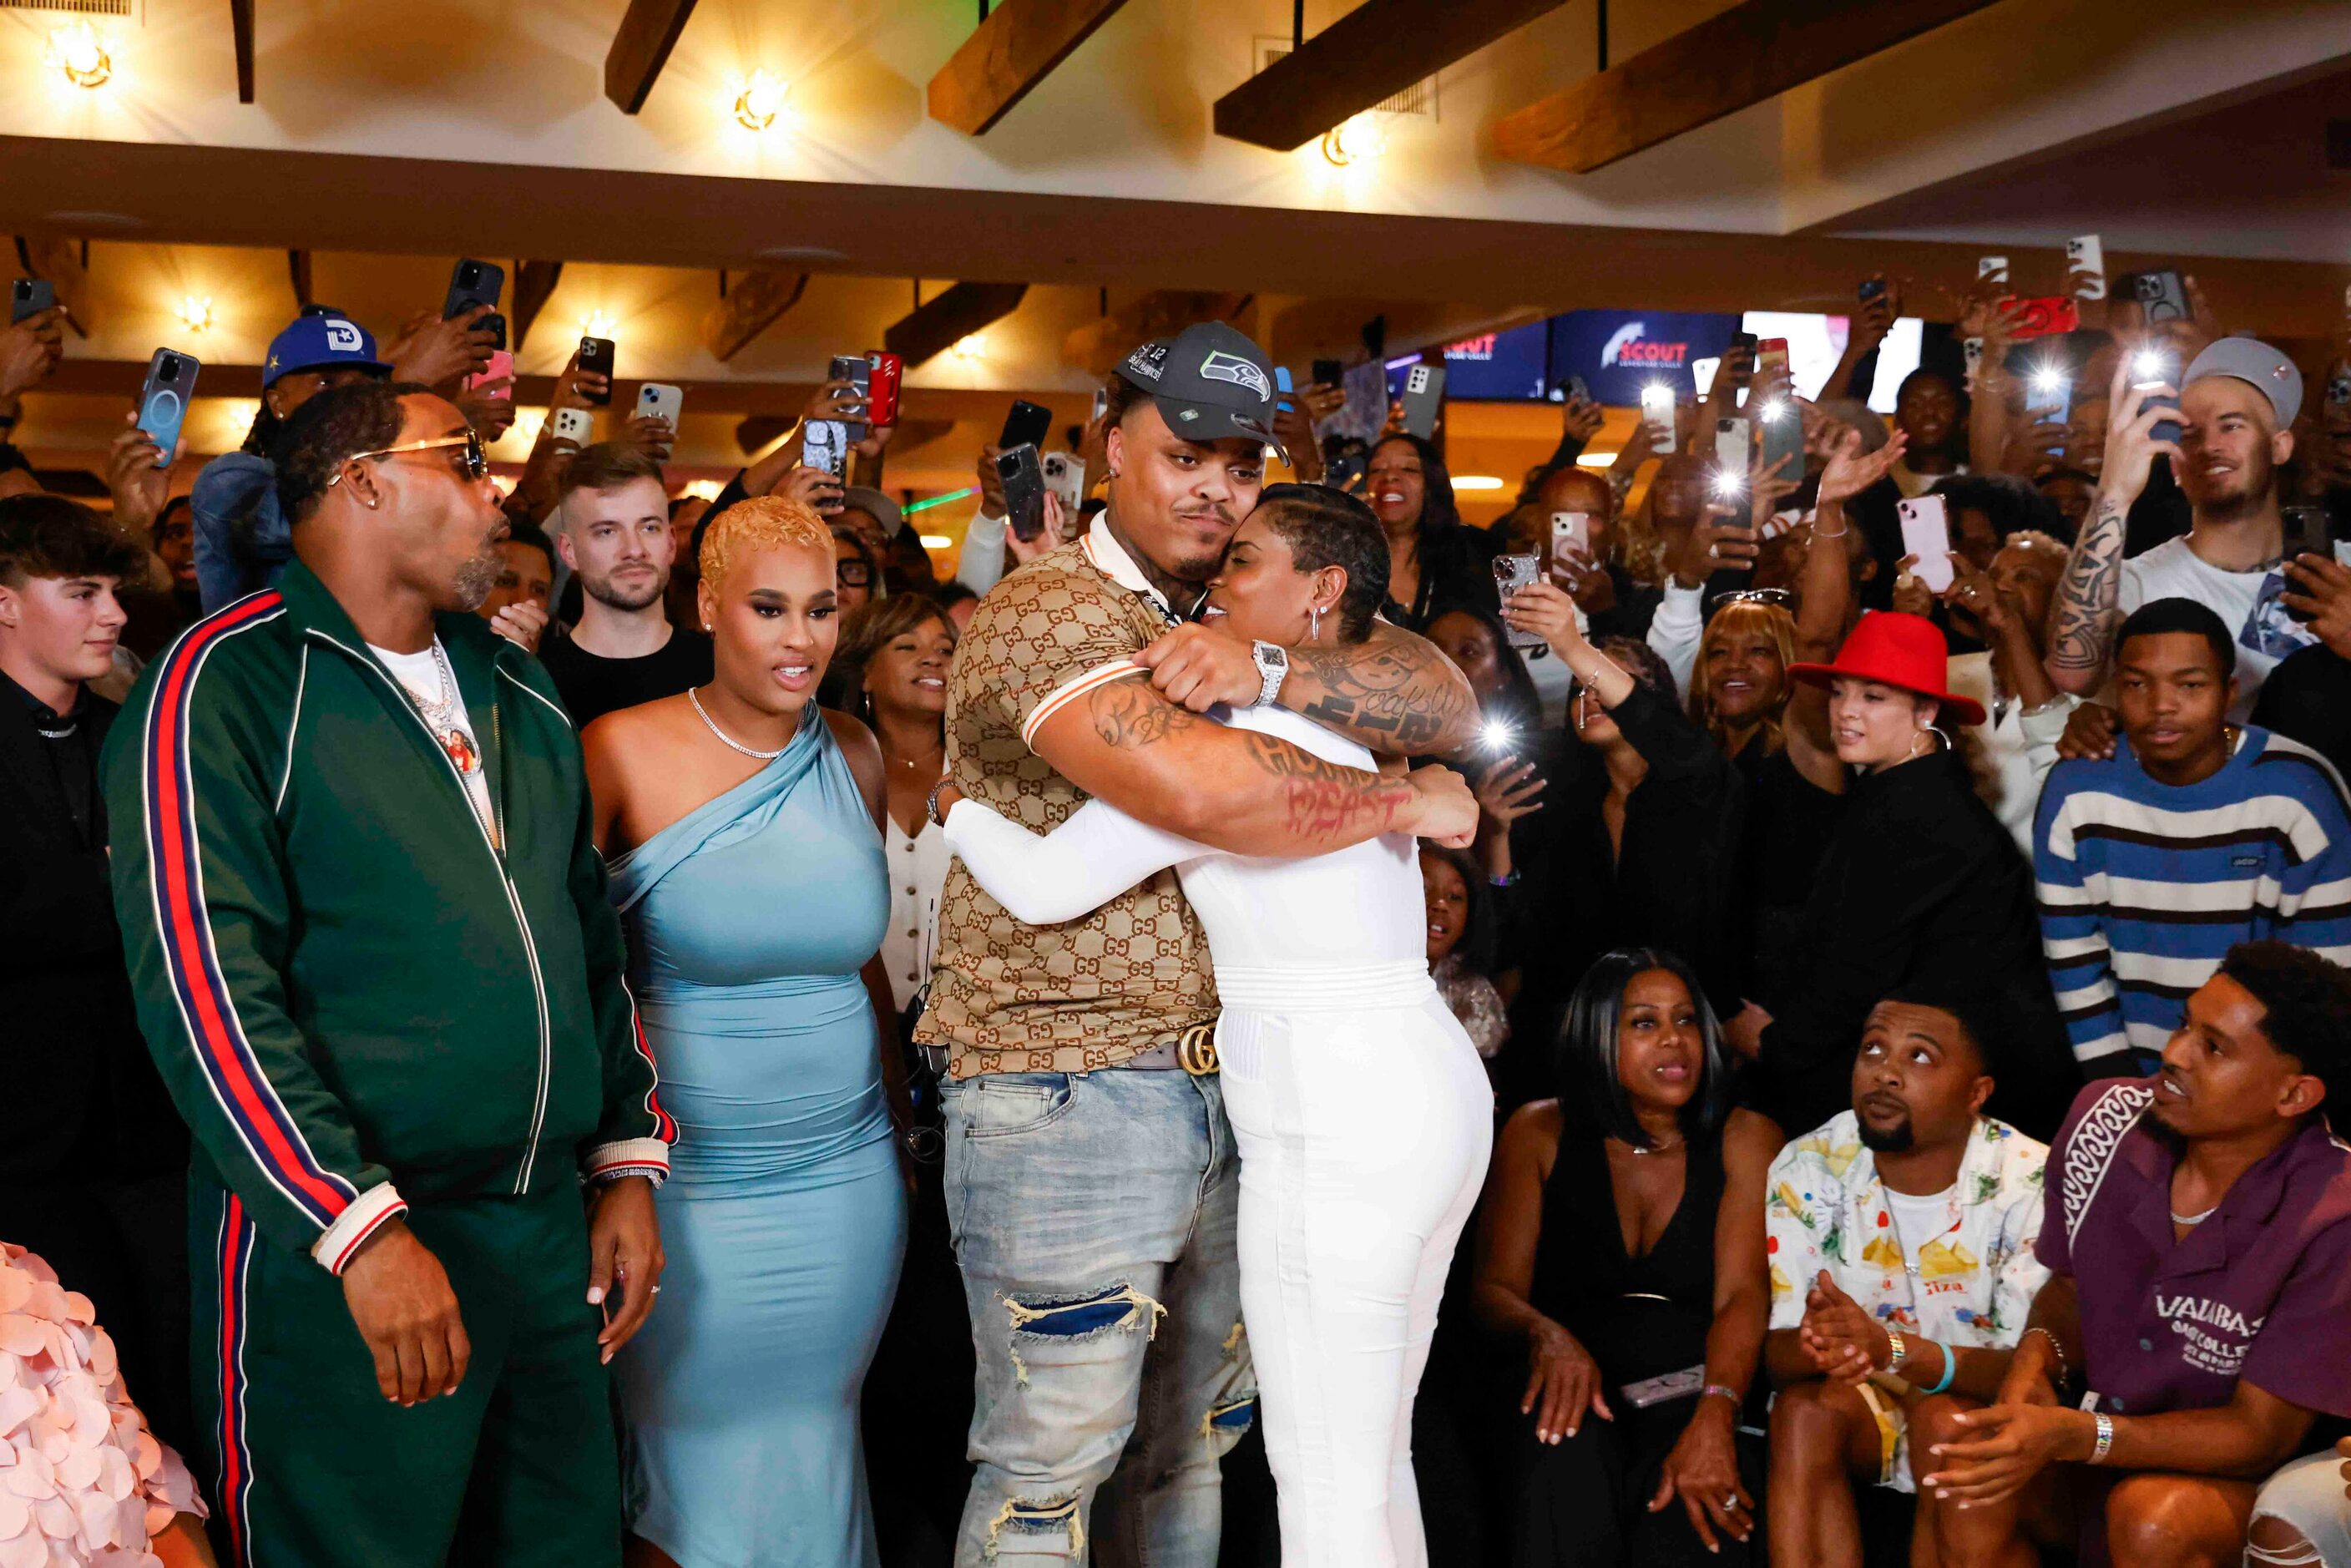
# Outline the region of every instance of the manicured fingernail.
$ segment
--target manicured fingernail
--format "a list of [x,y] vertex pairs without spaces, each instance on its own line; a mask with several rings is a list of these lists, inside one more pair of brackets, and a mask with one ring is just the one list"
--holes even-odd
[[588,1303],[593,1305],[601,1305],[605,1296],[604,1287],[591,1285],[585,1295]]

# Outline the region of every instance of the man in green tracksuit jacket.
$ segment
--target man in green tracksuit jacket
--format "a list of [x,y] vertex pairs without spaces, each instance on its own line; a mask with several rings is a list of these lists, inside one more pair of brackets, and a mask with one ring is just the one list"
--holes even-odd
[[103,758],[116,897],[144,1034],[196,1143],[191,1191],[199,1404],[214,1452],[218,1517],[235,1561],[261,1565],[617,1564],[621,1525],[605,1364],[651,1308],[662,1262],[652,1197],[674,1136],[623,978],[622,935],[606,897],[578,741],[542,668],[472,614],[496,577],[502,521],[479,445],[455,406],[421,388],[371,383],[322,392],[288,422],[277,459],[297,558],[279,584],[198,622],[145,672],[114,727]]

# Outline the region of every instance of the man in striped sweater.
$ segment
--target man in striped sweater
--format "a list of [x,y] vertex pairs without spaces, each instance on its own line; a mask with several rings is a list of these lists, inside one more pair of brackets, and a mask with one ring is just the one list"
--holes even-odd
[[2268,937],[2312,948],[2338,963],[2351,962],[2351,810],[2341,778],[2316,752],[2282,737],[2226,722],[2235,686],[2233,639],[2217,613],[2195,601],[2165,598],[2147,604],[2125,621],[2116,641],[2116,692],[2127,747],[2107,760],[2062,761],[2049,776],[2036,815],[2034,847],[2044,951],[2074,1052],[2090,1077],[2146,1073],[2182,1018],[2186,998],[2214,973],[2231,946]]

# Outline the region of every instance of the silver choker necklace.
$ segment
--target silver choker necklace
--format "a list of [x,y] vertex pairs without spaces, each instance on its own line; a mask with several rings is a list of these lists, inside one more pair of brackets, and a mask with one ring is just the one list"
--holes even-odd
[[741,755],[764,761],[776,759],[789,748],[790,743],[773,750],[760,750],[746,746],[726,734],[711,718],[701,704],[694,688],[689,687],[687,694],[691,706],[713,736],[724,745]]

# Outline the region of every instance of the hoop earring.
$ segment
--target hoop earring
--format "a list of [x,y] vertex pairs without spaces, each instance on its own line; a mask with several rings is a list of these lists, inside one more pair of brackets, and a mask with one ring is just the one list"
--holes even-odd
[[1313,643],[1320,643],[1321,607],[1310,605],[1310,633],[1309,642]]

